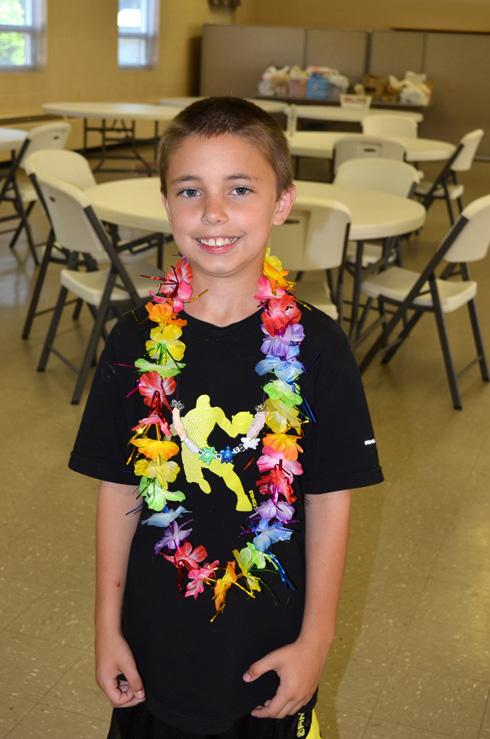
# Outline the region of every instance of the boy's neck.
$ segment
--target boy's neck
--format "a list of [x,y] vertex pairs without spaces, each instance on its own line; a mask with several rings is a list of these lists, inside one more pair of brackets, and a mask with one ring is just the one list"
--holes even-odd
[[205,290],[207,291],[194,301],[186,304],[185,312],[189,315],[217,326],[225,326],[242,320],[251,315],[259,309],[259,302],[253,297],[258,291],[258,279],[252,284],[238,284],[227,279],[215,280],[206,286],[200,284],[199,280],[193,280],[193,294],[198,295]]

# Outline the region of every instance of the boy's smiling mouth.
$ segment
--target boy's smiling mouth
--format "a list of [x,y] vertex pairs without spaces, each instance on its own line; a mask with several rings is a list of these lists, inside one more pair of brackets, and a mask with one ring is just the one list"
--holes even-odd
[[200,244],[207,247],[217,247],[230,246],[238,241],[238,237],[227,238],[225,237],[218,237],[216,238],[208,238],[210,239],[199,238],[197,239]]

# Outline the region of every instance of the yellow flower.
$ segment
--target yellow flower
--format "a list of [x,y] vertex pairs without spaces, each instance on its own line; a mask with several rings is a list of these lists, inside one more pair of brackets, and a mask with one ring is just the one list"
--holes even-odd
[[301,427],[301,422],[298,416],[298,410],[294,407],[289,406],[277,399],[268,398],[264,404],[267,412],[266,423],[275,434],[282,434],[286,432],[291,428],[299,430]]
[[267,434],[263,439],[263,445],[268,446],[277,451],[282,452],[285,459],[292,459],[297,460],[299,452],[303,451],[301,447],[296,443],[300,436],[284,433],[278,433],[274,434]]
[[149,353],[151,357],[159,360],[161,364],[165,364],[169,361],[175,360],[179,361],[183,358],[185,350],[185,344],[177,338],[181,336],[182,332],[179,326],[172,324],[161,324],[150,331],[150,339],[146,343],[146,349]]
[[[233,553],[238,564],[242,572],[242,574],[246,579],[247,585],[250,591],[250,594],[253,598],[253,591],[261,592],[261,589],[259,579],[248,572],[253,563],[249,554],[250,550],[246,549],[241,552],[235,549]],[[245,556],[241,555],[244,551]]]
[[285,278],[289,273],[288,269],[283,271],[280,259],[270,254],[270,248],[268,248],[264,257],[263,270],[264,275],[270,280],[273,291],[278,286],[287,289],[293,286],[294,283],[286,281]]
[[156,479],[166,491],[168,488],[168,484],[175,481],[180,470],[179,464],[171,461],[166,461],[158,462],[154,460],[140,459],[135,464],[134,470],[136,475],[149,478],[150,479]]

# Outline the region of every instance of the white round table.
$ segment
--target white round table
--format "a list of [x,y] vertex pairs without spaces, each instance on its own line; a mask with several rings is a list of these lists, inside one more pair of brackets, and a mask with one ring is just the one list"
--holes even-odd
[[[333,149],[337,141],[342,138],[363,136],[362,134],[350,133],[338,131],[334,132],[297,131],[293,134],[287,136],[291,152],[294,156],[306,156],[316,158],[332,158]],[[455,146],[448,142],[417,137],[386,136],[382,138],[389,138],[402,143],[406,150],[406,159],[410,162],[439,161],[447,160],[454,152]]]
[[10,128],[0,127],[0,150],[4,151],[8,150],[15,151],[21,147],[27,135],[26,131]]
[[[319,201],[326,199],[339,200],[348,207],[352,215],[350,238],[357,241],[391,237],[419,229],[425,222],[426,211],[420,203],[394,195],[357,188],[349,188],[323,183],[295,181],[298,195],[295,207],[308,209],[308,204],[317,205]],[[154,177],[125,179],[98,184],[84,192],[100,219],[118,225],[144,229],[169,234],[171,230],[161,198],[159,178]]]
[[[243,98],[255,104],[267,112],[272,113],[283,113],[288,106],[288,104],[284,102],[269,100],[264,100],[252,98]],[[163,105],[185,107],[196,101],[206,99],[202,97],[173,97],[169,98],[163,98],[158,101]]]
[[[179,112],[179,108],[175,106],[156,105],[139,103],[113,102],[81,102],[64,102],[44,103],[42,107],[46,112],[60,116],[82,118],[84,122],[83,154],[90,156],[88,149],[88,132],[95,132],[101,135],[101,154],[99,163],[93,170],[98,171],[125,171],[120,169],[102,168],[105,161],[112,158],[123,159],[137,159],[143,164],[149,173],[153,171],[151,167],[138,151],[136,146],[135,121],[142,120],[155,122],[154,140],[158,140],[158,122],[171,120]],[[112,156],[106,151],[109,143],[123,143],[131,149],[132,155],[122,155]],[[89,125],[89,119],[98,119],[102,123],[98,126],[93,124]],[[109,126],[106,121],[112,122]]]
[[332,105],[305,105],[290,103],[286,112],[294,105],[296,118],[337,122],[362,122],[366,117],[376,115],[388,115],[409,118],[418,123],[422,121],[423,117],[422,113],[402,110],[396,110],[376,109],[364,107]]

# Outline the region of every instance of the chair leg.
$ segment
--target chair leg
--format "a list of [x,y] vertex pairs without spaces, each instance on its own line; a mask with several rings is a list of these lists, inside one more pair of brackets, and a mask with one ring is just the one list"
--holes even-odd
[[98,342],[101,337],[107,314],[107,305],[105,308],[101,306],[97,312],[90,337],[79,372],[73,395],[71,400],[71,404],[75,405],[79,403],[84,389],[90,368],[94,362]]
[[490,381],[490,376],[485,352],[476,305],[475,301],[471,300],[468,304],[468,307],[473,334],[474,339],[477,352],[480,369],[482,380],[488,382]]
[[362,241],[358,241],[356,245],[356,255],[354,275],[353,293],[352,300],[351,318],[349,334],[349,338],[352,343],[357,337],[358,331],[357,327],[360,299],[360,289],[362,277],[362,265],[363,243]]
[[62,286],[58,298],[53,314],[38,365],[37,371],[41,372],[45,370],[47,363],[62,314],[68,292],[67,288]]
[[35,284],[24,326],[22,333],[22,338],[26,339],[29,337],[32,324],[36,315],[36,311],[50,260],[54,242],[54,235],[52,230],[47,241],[43,257],[40,265]]
[[392,346],[387,350],[382,360],[382,364],[387,364],[398,350],[410,333],[423,314],[421,311],[416,311],[408,321],[405,316],[403,319],[404,325],[402,330],[394,341]]
[[444,316],[441,308],[438,294],[435,301],[433,293],[434,309],[441,347],[443,354],[445,366],[454,408],[458,410],[462,410],[462,404],[458,386],[456,374],[449,343]]

